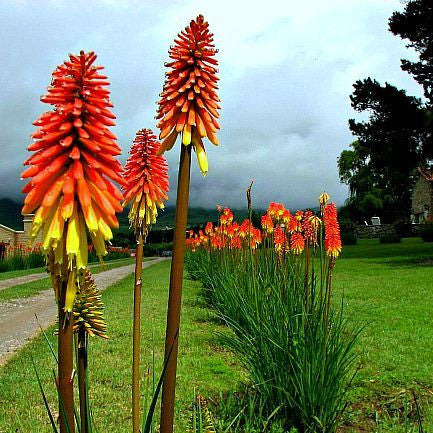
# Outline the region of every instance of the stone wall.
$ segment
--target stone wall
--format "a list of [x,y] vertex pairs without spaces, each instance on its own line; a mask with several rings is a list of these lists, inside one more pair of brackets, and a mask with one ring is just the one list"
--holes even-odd
[[[395,229],[395,224],[383,224],[378,226],[368,225],[359,225],[355,226],[355,232],[358,238],[363,239],[374,238],[378,238],[387,235],[392,235],[397,233]],[[419,231],[421,224],[410,224],[410,236],[419,236]]]
[[16,231],[6,226],[0,224],[0,242],[4,242],[12,245],[16,245],[18,241],[18,238],[19,232]]

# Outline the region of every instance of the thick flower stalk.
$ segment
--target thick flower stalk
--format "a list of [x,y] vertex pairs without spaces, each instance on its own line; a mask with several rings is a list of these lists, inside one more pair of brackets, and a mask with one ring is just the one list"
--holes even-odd
[[132,381],[132,406],[133,432],[138,433],[140,428],[139,389],[140,341],[140,335],[142,275],[142,268],[143,246],[150,226],[156,223],[157,209],[164,208],[163,201],[168,199],[167,194],[169,189],[168,178],[168,167],[164,156],[156,154],[160,145],[156,137],[150,129],[141,129],[137,133],[130,150],[130,156],[127,161],[124,173],[125,180],[124,193],[124,207],[130,202],[129,220],[132,227],[134,227],[137,242],[136,257],[134,292],[133,348]]
[[71,315],[77,290],[83,282],[88,250],[86,226],[96,251],[100,258],[106,254],[105,242],[112,238],[111,228],[119,226],[115,214],[123,210],[120,202],[122,195],[109,179],[122,183],[122,167],[115,157],[121,153],[114,134],[108,128],[114,125],[115,115],[109,110],[112,106],[109,96],[107,77],[100,72],[103,67],[94,65],[97,56],[92,52],[73,55],[53,72],[51,84],[46,95],[42,96],[41,101],[53,106],[52,111],[45,112],[33,123],[39,128],[32,136],[34,141],[27,149],[35,153],[23,164],[31,166],[22,173],[22,178],[31,180],[22,188],[26,195],[22,214],[36,212],[30,234],[33,240],[42,229],[42,250],[46,256],[58,305],[59,319],[59,373],[58,382],[60,398],[59,406],[60,420],[60,433],[74,433],[74,414],[72,372],[73,366],[72,332],[73,322]]
[[171,69],[167,72],[156,118],[159,120],[160,137],[163,141],[158,152],[160,154],[173,147],[179,134],[183,144],[181,148],[178,177],[176,205],[175,231],[170,279],[165,346],[165,359],[167,365],[162,394],[161,423],[161,433],[173,433],[175,391],[180,317],[185,250],[185,236],[187,223],[191,157],[191,148],[195,151],[202,174],[205,175],[208,170],[208,162],[203,141],[206,137],[217,146],[218,140],[215,133],[219,128],[218,121],[219,100],[216,93],[218,80],[215,55],[217,51],[213,44],[213,35],[209,32],[208,24],[200,14],[180,33],[169,51],[169,55],[172,61],[165,65]]
[[74,321],[73,330],[77,335],[77,360],[78,382],[80,406],[80,419],[81,427],[80,432],[85,433],[90,432],[90,419],[88,393],[88,337],[97,335],[105,339],[108,338],[106,331],[107,327],[104,317],[103,311],[104,307],[100,293],[90,272],[88,267],[85,274],[84,281],[80,285],[75,300],[73,310]]
[[208,31],[208,24],[200,14],[196,19],[191,21],[189,26],[179,33],[174,45],[170,48],[169,55],[172,61],[165,65],[171,70],[166,73],[166,80],[161,95],[157,117],[159,120],[158,127],[161,131],[159,139],[163,140],[159,153],[163,153],[173,147],[178,136],[181,135],[183,144],[187,146],[192,144],[197,156],[198,162],[203,175],[208,172],[208,162],[203,141],[207,137],[214,145],[218,145],[218,139],[216,135],[219,125],[216,119],[219,117],[219,99],[216,92],[218,88],[217,66],[218,62],[214,57],[217,52],[213,43],[213,34]]
[[164,206],[163,201],[168,199],[167,194],[169,189],[168,176],[168,167],[165,158],[161,155],[157,155],[157,151],[160,145],[157,140],[157,138],[150,129],[143,129],[138,131],[130,150],[130,156],[125,166],[124,179],[125,177],[124,196],[124,207],[131,202],[131,207],[129,213],[129,218],[131,225],[135,227],[136,233],[141,227],[146,232],[148,227],[156,223],[156,219],[158,214],[158,207],[163,210]]
[[[67,259],[69,269],[86,269],[88,245],[86,231],[87,227],[97,254],[101,257],[106,254],[105,243],[113,237],[111,228],[117,228],[119,224],[114,213],[123,211],[120,202],[122,195],[109,179],[122,183],[122,165],[115,159],[121,152],[116,142],[116,136],[107,128],[114,125],[115,116],[110,110],[109,91],[105,88],[109,83],[99,71],[104,67],[94,65],[97,56],[92,52],[88,53],[81,52],[78,56],[73,55],[53,72],[52,81],[47,94],[41,97],[41,101],[53,105],[54,109],[41,115],[34,123],[39,128],[32,136],[35,141],[27,149],[36,152],[23,164],[31,166],[22,173],[22,178],[32,178],[22,189],[26,196],[22,213],[30,213],[36,211],[31,231],[32,240],[42,229],[42,248],[45,254],[54,253],[54,265],[59,266]],[[72,311],[75,294],[73,278],[77,278],[78,274],[72,274],[65,306],[66,311]]]

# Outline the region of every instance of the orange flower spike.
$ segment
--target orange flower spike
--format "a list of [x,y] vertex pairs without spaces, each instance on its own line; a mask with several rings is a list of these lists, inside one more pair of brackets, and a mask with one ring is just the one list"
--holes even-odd
[[282,216],[282,220],[286,227],[288,227],[289,224],[292,217],[292,216],[289,210],[285,209]]
[[219,116],[219,99],[216,92],[218,88],[217,66],[218,62],[214,57],[217,52],[213,43],[213,34],[208,31],[208,24],[200,14],[195,20],[180,33],[169,51],[169,55],[172,61],[166,64],[170,71],[166,73],[166,79],[163,89],[156,118],[160,119],[158,126],[162,143],[159,151],[160,155],[173,147],[179,134],[182,136],[183,145],[192,145],[196,153],[199,165],[204,176],[208,170],[208,161],[202,139],[207,137],[213,144],[218,145],[218,140],[215,134],[219,127],[217,120]]
[[224,208],[224,210],[220,217],[220,224],[223,226],[229,226],[232,222],[234,217],[233,214],[229,208]]
[[[109,110],[112,106],[106,86],[110,83],[100,74],[101,66],[94,65],[97,56],[92,52],[86,53],[80,51],[80,55],[73,55],[53,72],[51,84],[46,94],[40,98],[42,102],[53,105],[53,110],[42,114],[33,124],[39,129],[32,135],[34,142],[27,147],[35,153],[23,164],[32,166],[23,172],[22,178],[32,178],[22,191],[28,194],[24,201],[23,213],[36,212],[30,235],[33,239],[43,229],[43,253],[51,251],[66,241],[66,250],[70,264],[75,260],[78,269],[86,268],[87,258],[80,259],[76,253],[80,250],[87,250],[86,224],[97,242],[99,255],[104,253],[102,246],[105,241],[112,238],[111,228],[119,225],[114,213],[120,210],[120,197],[105,197],[104,192],[110,184],[111,190],[115,189],[108,178],[121,183],[122,165],[113,157],[121,152],[114,135],[107,127],[114,125],[115,115]],[[56,259],[58,264],[63,260],[63,253],[58,247]],[[110,211],[109,224],[105,222],[103,212]],[[101,181],[106,186],[101,188]]]
[[169,191],[168,174],[168,166],[164,156],[157,154],[159,144],[156,137],[150,129],[143,129],[137,132],[130,150],[130,155],[126,163],[124,175],[125,180],[124,193],[124,206],[131,202],[131,208],[129,214],[130,223],[137,229],[142,228],[146,231],[152,224],[155,224],[158,213],[157,208],[164,209],[163,201],[168,199],[167,192]]
[[342,247],[340,235],[340,230],[338,221],[337,216],[337,209],[334,203],[330,202],[324,206],[323,217],[323,222],[325,230],[325,248],[326,254],[330,257],[334,259],[338,257],[341,251]]
[[277,226],[274,231],[274,246],[277,253],[279,254],[283,252],[285,248],[286,242],[286,238],[283,230],[278,226]]
[[297,232],[296,232],[292,234],[290,241],[290,248],[296,256],[302,253],[304,249],[304,239],[301,233]]
[[208,222],[205,227],[205,233],[209,236],[213,234],[213,226],[212,222]]
[[308,243],[310,245],[315,245],[317,242],[317,226],[316,228],[314,224],[313,226],[313,221],[314,215],[311,210],[306,210],[303,215],[302,218],[301,224],[305,239]]
[[273,232],[274,226],[272,219],[268,214],[266,214],[261,217],[261,226],[265,233],[269,234]]

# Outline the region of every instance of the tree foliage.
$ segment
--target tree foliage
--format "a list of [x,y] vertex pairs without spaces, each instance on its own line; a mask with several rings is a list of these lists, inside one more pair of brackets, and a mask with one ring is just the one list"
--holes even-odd
[[[417,166],[429,164],[433,160],[432,129],[432,115],[431,106],[388,83],[382,85],[371,78],[356,81],[353,92],[350,97],[352,106],[356,112],[369,114],[369,118],[365,121],[349,120],[349,128],[357,139],[350,146],[351,150],[344,150],[338,160],[338,168],[341,182],[348,184],[350,195],[343,212],[347,216],[359,221],[378,215],[388,222],[409,218],[411,206],[411,194]],[[432,0],[412,0],[407,3],[404,12],[394,12],[389,22],[391,32],[411,41],[407,46],[414,48],[419,55],[418,63],[402,59],[402,69],[412,74],[423,87],[426,98],[431,102],[433,69],[432,54]]]
[[394,12],[389,21],[389,30],[395,35],[397,35],[404,39],[410,40],[407,46],[415,49],[419,56],[419,60],[414,62],[404,59],[401,60],[402,64],[402,69],[413,75],[416,81],[423,86],[425,95],[431,107],[433,103],[433,4],[432,0],[412,0],[407,3],[404,12]]

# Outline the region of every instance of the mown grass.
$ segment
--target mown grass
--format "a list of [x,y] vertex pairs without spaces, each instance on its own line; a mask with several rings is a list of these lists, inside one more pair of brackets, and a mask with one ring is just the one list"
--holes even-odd
[[[4,301],[8,301],[20,298],[24,298],[34,296],[43,290],[49,289],[51,286],[51,281],[49,277],[14,286],[12,286],[0,291],[0,302]],[[103,268],[99,263],[89,265],[93,275],[108,270],[132,264],[136,261],[132,258],[128,258],[124,259],[120,259],[111,261],[105,263]],[[144,258],[144,261],[151,260],[148,258]]]
[[[90,391],[96,423],[100,432],[131,432],[130,393],[132,348],[131,344],[132,332],[133,280],[130,276],[103,292],[110,339],[106,341],[90,339]],[[215,332],[224,330],[198,300],[200,283],[186,280],[184,286],[182,325],[180,341],[176,411],[176,432],[185,433],[188,429],[195,386],[205,395],[218,395],[238,386],[241,371],[236,367],[233,356],[216,345]],[[50,432],[49,424],[29,357],[34,358],[50,401],[55,402],[52,370],[55,366],[47,346],[42,337],[37,337],[0,370],[0,399],[2,406],[0,413],[0,432]],[[144,292],[143,297],[142,384],[146,384],[145,371],[151,364],[153,347],[155,349],[156,365],[159,373],[162,362],[165,329],[167,294],[170,263],[167,261],[153,266],[143,271]],[[55,339],[50,336],[50,340],[55,346]]]
[[432,319],[433,301],[433,244],[415,238],[402,240],[401,244],[380,245],[377,239],[361,240],[357,246],[346,246],[335,270],[334,289],[334,302],[341,302],[342,295],[346,316],[350,321],[366,325],[359,344],[360,367],[349,396],[351,403],[348,408],[347,423],[347,432],[369,431],[404,432],[404,410],[406,395],[408,395],[407,411],[412,420],[417,417],[411,390],[415,391],[421,404],[428,432],[433,426],[433,406],[431,406],[433,391],[433,323]]
[[[340,431],[345,433],[378,432],[404,433],[405,411],[408,416],[408,432],[415,432],[416,409],[411,391],[414,390],[419,400],[424,421],[424,432],[433,430],[433,319],[433,244],[423,242],[419,239],[403,239],[401,244],[380,244],[377,239],[360,241],[357,246],[346,246],[336,265],[334,283],[334,302],[344,302],[346,316],[351,321],[366,325],[358,347],[360,368],[349,394],[349,401],[343,427]],[[130,386],[132,295],[132,279],[128,278],[103,292],[111,339],[107,342],[91,339],[91,394],[96,418],[101,431],[125,432],[130,430]],[[215,343],[214,332],[223,330],[199,301],[200,283],[185,280],[181,338],[176,433],[186,433],[194,387],[198,387],[204,396],[218,397],[219,393],[239,388],[239,377],[245,379],[234,358]],[[51,401],[54,401],[54,389],[49,368],[54,366],[45,343],[39,338],[28,345],[0,371],[0,432],[46,432],[50,430],[29,359],[31,354],[43,376],[43,380]],[[144,271],[145,291],[143,303],[143,367],[150,364],[152,346],[156,347],[157,366],[161,365],[166,308],[169,262],[155,265]],[[34,428],[31,423],[32,416],[36,419]]]

